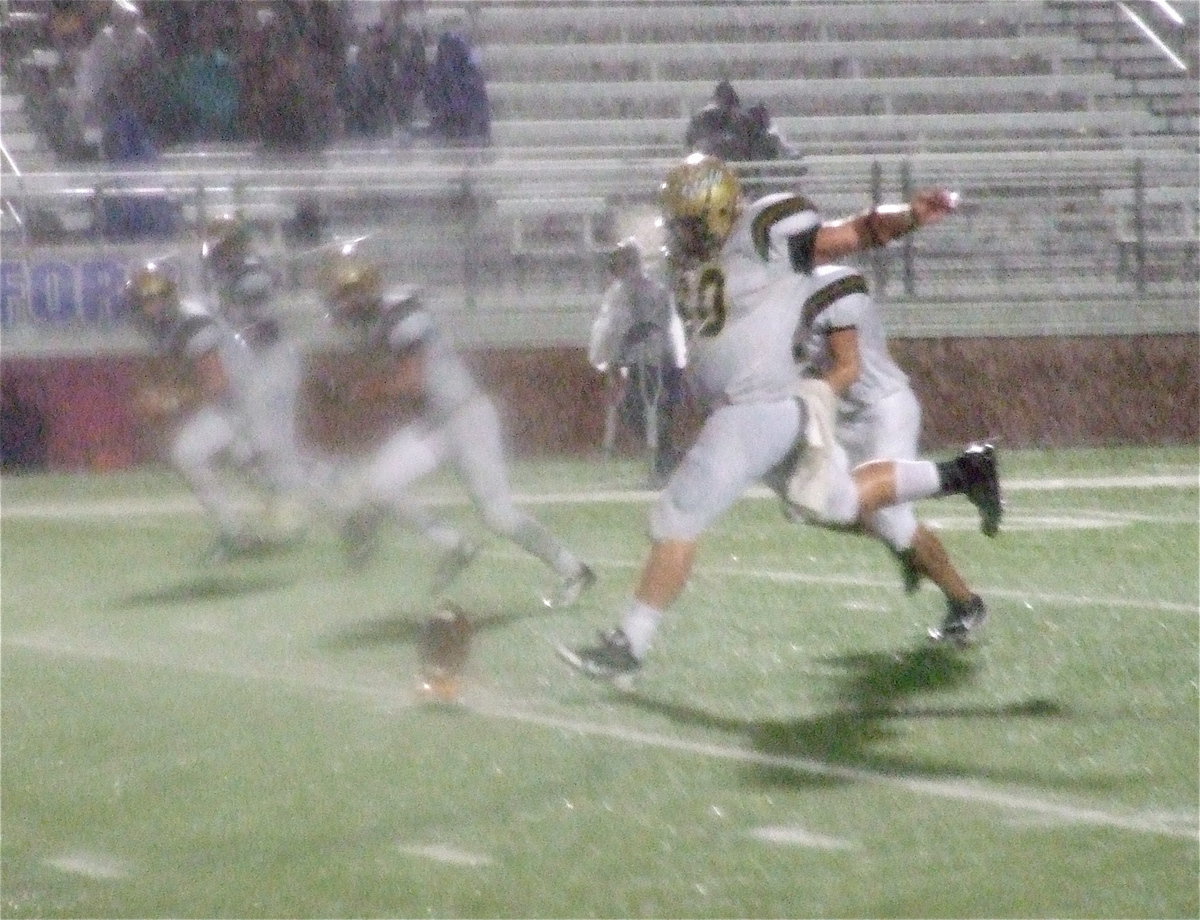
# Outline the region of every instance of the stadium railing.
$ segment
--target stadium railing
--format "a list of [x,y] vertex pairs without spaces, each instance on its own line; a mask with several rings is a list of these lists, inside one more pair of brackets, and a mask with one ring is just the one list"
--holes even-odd
[[[49,281],[95,297],[108,296],[74,277],[71,266],[111,260],[111,275],[145,257],[171,261],[187,281],[198,284],[199,230],[211,215],[238,210],[254,222],[285,274],[288,298],[298,316],[316,315],[316,271],[334,245],[361,236],[363,248],[386,266],[393,281],[419,284],[466,341],[529,346],[583,342],[602,287],[598,268],[605,249],[631,233],[656,252],[655,195],[663,173],[675,157],[526,160],[459,151],[455,155],[398,165],[383,152],[348,165],[287,166],[234,158],[212,165],[173,171],[40,173],[10,178],[3,187],[4,207],[27,219],[4,223],[5,352],[22,347],[39,333],[23,277],[46,265]],[[831,217],[907,196],[916,187],[936,183],[961,190],[965,200],[960,214],[863,261],[901,335],[1035,334],[1196,331],[1197,265],[1185,231],[1166,247],[1156,235],[1159,189],[1172,189],[1175,199],[1198,196],[1193,157],[1171,150],[1129,153],[1081,151],[810,157],[803,161],[738,164],[760,187],[803,190]],[[98,195],[166,197],[177,204],[182,221],[175,236],[140,240],[105,240],[100,227],[37,234],[32,214],[57,208],[93,209]],[[325,224],[320,241],[296,237],[290,224],[299,205],[316,201]],[[1129,218],[1112,210],[1120,200],[1143,209],[1140,236],[1128,237]],[[106,313],[96,305],[80,303],[81,317]],[[76,321],[64,307],[63,323]]]

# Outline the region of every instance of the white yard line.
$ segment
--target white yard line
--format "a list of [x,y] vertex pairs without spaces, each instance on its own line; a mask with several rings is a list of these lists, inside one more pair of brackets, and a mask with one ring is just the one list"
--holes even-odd
[[91,879],[104,880],[114,880],[128,877],[132,872],[131,866],[124,861],[107,855],[84,852],[71,852],[59,856],[45,859],[43,864],[69,874],[80,875]]
[[[200,505],[186,494],[171,494],[154,499],[118,498],[71,501],[17,500],[0,503],[0,516],[7,518],[66,518],[117,517],[201,512]],[[1003,484],[1006,492],[1088,489],[1196,488],[1200,483],[1195,475],[1154,475],[1150,476],[1111,476],[1014,480]],[[605,490],[589,490],[535,494],[518,494],[515,498],[520,504],[535,505],[559,504],[642,503],[653,501],[658,492],[629,489]],[[430,504],[447,505],[467,504],[466,496],[431,496]],[[745,494],[750,498],[775,498],[774,493],[763,487],[754,487]],[[1161,521],[1165,518],[1150,517],[1150,521]]]
[[858,844],[852,841],[812,832],[804,828],[793,826],[763,826],[751,830],[747,836],[769,843],[812,848],[824,850],[855,850],[859,848]]
[[[981,586],[977,590],[985,597],[999,597],[1021,602],[1028,607],[1034,603],[1141,610],[1194,615],[1200,610],[1200,604],[1128,597],[1069,595],[1028,590]],[[854,575],[822,575],[790,570],[757,568],[704,563],[702,571],[704,577],[740,577],[766,580],[786,584],[800,584],[875,589],[896,592],[900,591],[899,578],[873,578]],[[597,569],[621,569],[634,570],[642,566],[642,560],[589,557],[588,563]],[[493,558],[529,562],[528,554],[505,550],[489,550],[483,555]]]
[[[1151,835],[1195,839],[1200,833],[1193,813],[1185,819],[1157,812],[1147,814],[1050,800],[1022,791],[994,787],[982,782],[933,780],[835,764],[811,758],[771,754],[615,725],[600,724],[524,708],[517,701],[500,699],[488,692],[486,702],[468,698],[463,706],[478,715],[575,735],[605,738],[629,744],[727,761],[771,767],[858,783],[890,787],[929,797],[997,808],[1018,814]],[[382,676],[378,684],[347,681],[333,669],[310,661],[310,670],[288,671],[271,662],[230,662],[227,649],[220,649],[207,660],[200,660],[194,649],[184,650],[162,643],[146,643],[142,649],[95,637],[72,637],[58,632],[3,637],[2,644],[55,657],[109,661],[281,685],[309,694],[362,699],[388,713],[423,705],[413,688],[399,687]]]

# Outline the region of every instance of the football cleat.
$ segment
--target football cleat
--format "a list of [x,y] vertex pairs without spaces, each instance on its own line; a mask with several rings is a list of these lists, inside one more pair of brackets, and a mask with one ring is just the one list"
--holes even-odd
[[596,582],[597,577],[592,569],[588,565],[581,563],[577,572],[569,576],[564,577],[551,593],[543,598],[544,605],[551,609],[561,609],[574,605],[585,591],[589,589]]
[[278,545],[255,534],[243,531],[225,531],[219,534],[204,556],[204,563],[209,564],[222,564],[240,560],[265,556],[278,549]]
[[981,519],[981,530],[985,536],[994,537],[999,529],[1003,506],[996,462],[995,449],[990,443],[971,444],[957,459],[965,481],[965,496],[978,508]]
[[461,676],[469,657],[473,627],[465,612],[454,604],[445,603],[423,624],[418,636],[417,647],[422,692],[428,697],[439,702],[455,702],[459,695]]
[[948,601],[946,617],[941,625],[928,630],[930,639],[936,642],[949,642],[961,647],[969,646],[977,640],[979,631],[987,617],[988,611],[982,599],[977,595],[972,595],[967,602]]
[[433,578],[432,592],[435,596],[444,593],[467,567],[472,563],[480,551],[480,547],[471,541],[464,539],[453,548],[445,553],[438,565]]
[[599,635],[599,644],[575,649],[562,645],[555,646],[558,656],[577,672],[594,679],[607,681],[618,686],[628,686],[641,667],[641,662],[632,652],[628,639],[620,628]]

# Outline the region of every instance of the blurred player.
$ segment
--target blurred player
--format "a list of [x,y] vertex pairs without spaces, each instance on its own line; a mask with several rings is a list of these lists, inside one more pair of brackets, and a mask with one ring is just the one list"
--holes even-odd
[[450,462],[487,526],[548,564],[560,578],[556,587],[543,599],[548,607],[569,607],[595,580],[594,573],[533,518],[513,504],[499,414],[425,307],[412,291],[385,292],[378,267],[357,257],[351,248],[342,252],[331,271],[328,296],[335,320],[354,333],[364,354],[374,360],[377,371],[354,387],[354,399],[407,396],[421,405],[420,415],[395,431],[357,473],[365,511],[384,510],[419,528],[447,554],[439,581],[452,577],[475,553],[474,547],[452,528],[431,519],[422,521],[409,493],[415,481]]
[[[852,466],[879,457],[909,460],[917,458],[922,410],[906,376],[889,351],[882,317],[861,272],[846,266],[820,266],[813,273],[815,287],[805,303],[795,337],[794,351],[803,375],[823,379],[838,398],[835,433]],[[923,576],[934,582],[946,597],[947,613],[941,627],[929,630],[935,640],[958,640],[971,634],[986,617],[984,601],[970,589],[950,559],[937,535],[918,521],[911,503],[900,503],[862,515],[863,529],[887,545],[900,561],[907,591],[916,591]]]
[[216,312],[231,325],[253,352],[256,367],[246,391],[247,435],[253,442],[259,462],[267,466],[265,478],[271,489],[269,513],[276,527],[290,529],[298,519],[302,494],[313,487],[313,472],[302,456],[298,433],[299,394],[303,380],[303,353],[286,337],[278,304],[279,281],[254,246],[251,227],[238,215],[223,215],[210,222],[205,231],[202,252],[203,266],[215,293]]
[[626,680],[639,670],[666,609],[678,598],[692,570],[699,536],[756,481],[763,480],[783,498],[789,511],[813,522],[836,527],[856,526],[865,515],[889,504],[962,493],[979,508],[984,533],[995,534],[1001,517],[1000,489],[991,445],[974,445],[950,461],[877,460],[852,468],[833,437],[834,393],[823,380],[800,381],[792,354],[792,337],[809,294],[813,267],[863,249],[880,246],[945,216],[955,206],[952,194],[940,189],[919,191],[908,204],[882,206],[843,220],[822,222],[811,203],[801,196],[777,192],[747,204],[732,171],[718,158],[695,153],[670,170],[659,192],[679,301],[688,329],[691,379],[711,409],[697,438],[660,495],[650,519],[651,547],[639,580],[616,628],[601,635],[599,644],[575,648],[559,645],[559,655],[572,667],[592,678]]
[[169,461],[179,471],[217,527],[217,537],[210,559],[221,560],[265,549],[268,543],[247,521],[233,489],[221,472],[226,465],[254,473],[257,484],[265,484],[257,443],[251,436],[250,407],[254,398],[255,355],[231,327],[196,303],[182,301],[175,281],[159,266],[151,262],[132,272],[125,286],[125,297],[135,325],[147,336],[154,350],[150,380],[137,392],[137,405],[144,416],[164,426],[169,438]]
[[618,416],[631,395],[636,399],[650,454],[652,478],[662,481],[678,460],[672,438],[674,410],[683,397],[683,369],[686,363],[686,343],[681,321],[674,308],[669,289],[649,274],[640,248],[634,238],[623,240],[608,256],[608,268],[611,279],[594,322],[589,343],[589,361],[605,378],[605,424],[603,450],[610,457],[615,445]]

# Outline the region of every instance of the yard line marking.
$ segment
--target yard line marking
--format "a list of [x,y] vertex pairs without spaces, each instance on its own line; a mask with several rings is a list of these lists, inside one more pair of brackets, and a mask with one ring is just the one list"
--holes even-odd
[[[1192,821],[1185,825],[1169,815],[1108,812],[1098,807],[1071,805],[969,781],[931,780],[835,764],[807,757],[769,754],[739,747],[664,735],[619,725],[598,724],[522,708],[519,701],[487,693],[488,703],[465,697],[459,705],[480,716],[544,728],[565,733],[612,739],[619,742],[832,778],[857,783],[897,788],[931,797],[1005,809],[1013,812],[1051,817],[1070,822],[1171,837],[1200,838],[1200,828]],[[0,637],[0,643],[59,656],[169,668],[178,672],[220,676],[242,681],[260,681],[290,687],[302,692],[356,697],[372,702],[386,712],[410,710],[424,706],[412,689],[398,688],[394,678],[379,685],[347,681],[328,667],[305,661],[300,673],[285,673],[275,661],[257,660],[232,666],[226,650],[219,650],[210,661],[199,661],[194,651],[149,642],[146,649],[114,643],[102,637],[72,637],[57,632]]]
[[[1108,475],[1092,477],[1066,477],[1008,480],[1002,481],[1002,488],[1007,493],[1015,491],[1060,491],[1076,489],[1200,488],[1200,474],[1186,475],[1157,475],[1129,476]],[[532,496],[518,496],[518,500],[529,504],[627,501],[636,495],[640,500],[649,501],[657,497],[658,491],[642,490],[598,490],[594,492],[549,493]],[[777,493],[762,485],[750,488],[744,495],[750,498],[778,498]]]
[[492,859],[485,855],[472,853],[450,846],[434,844],[435,845],[398,845],[398,849],[401,853],[431,859],[445,864],[469,867],[480,867],[492,864]]
[[1200,826],[1182,826],[1157,814],[1114,814],[1095,807],[1081,807],[987,787],[980,783],[922,779],[834,764],[805,757],[767,754],[740,748],[665,736],[622,726],[592,724],[545,714],[469,704],[471,710],[492,716],[588,736],[605,737],[628,743],[799,772],[864,784],[896,787],[932,797],[986,805],[1083,824],[1165,836],[1200,839]]
[[[1200,601],[1192,603],[1122,597],[1105,597],[1061,594],[1029,590],[993,587],[981,587],[977,591],[983,596],[1005,598],[1026,603],[1032,602],[1070,606],[1086,606],[1142,610],[1193,615],[1200,611]],[[850,575],[821,575],[795,571],[705,564],[696,578],[723,576],[754,578],[783,583],[849,587],[899,591],[899,579],[882,579]],[[606,558],[589,558],[589,563],[593,568],[638,569],[644,562]],[[530,558],[527,554],[504,550],[489,550],[484,553],[486,557],[525,561]]]
[[[1053,604],[1151,610],[1167,613],[1195,614],[1200,608],[1200,603],[1193,604],[1149,599],[1072,595],[990,587],[982,587],[977,590],[982,596],[1001,597],[1019,601]],[[805,573],[734,567],[706,566],[704,570],[706,574],[742,576],[787,583],[805,583],[889,589],[896,590],[899,586],[896,580],[862,579],[851,576],[832,576],[810,575]]]
[[[176,494],[150,500],[131,497],[72,502],[48,501],[0,504],[0,516],[19,518],[61,518],[114,517],[182,513],[200,513],[201,507],[195,499],[185,494]],[[1074,489],[1196,488],[1200,483],[1196,475],[1165,475],[1143,476],[1108,476],[1063,478],[1025,479],[1003,483],[1004,491],[1060,491]],[[531,505],[607,503],[646,503],[656,499],[659,492],[641,489],[587,490],[533,494],[519,493],[513,497],[518,503]],[[440,494],[425,497],[431,505],[466,505],[470,500],[463,494]],[[757,485],[746,492],[748,498],[776,498],[775,492]]]
[[130,869],[124,861],[100,854],[92,854],[84,852],[73,852],[58,857],[43,859],[43,864],[61,871],[94,879],[113,880],[127,877],[131,874]]
[[202,512],[200,504],[191,496],[179,495],[154,499],[139,499],[135,498],[83,501],[75,503],[46,502],[14,505],[10,502],[0,507],[0,515],[7,518],[81,519],[99,517],[127,517],[172,514],[193,514]]
[[841,850],[854,850],[859,848],[858,843],[834,837],[811,832],[799,827],[791,826],[766,826],[753,829],[747,833],[750,837],[770,843],[800,846],[834,851]]

